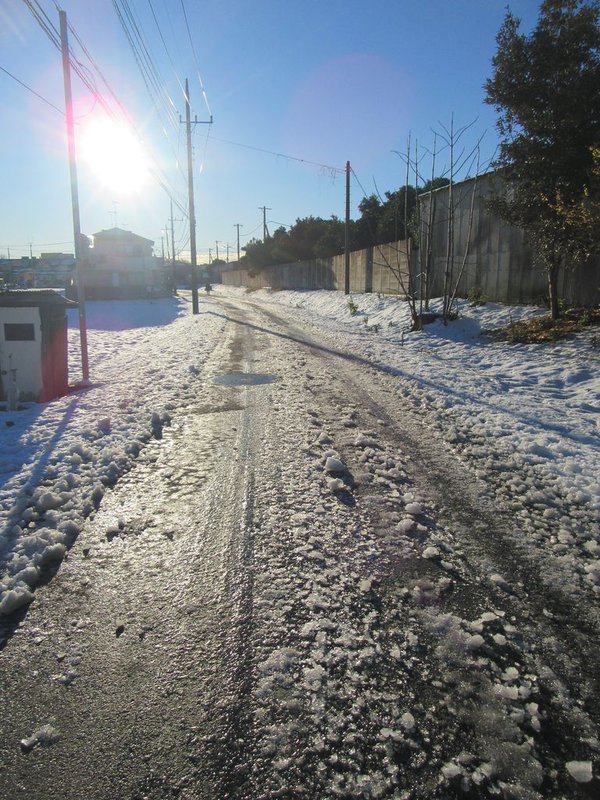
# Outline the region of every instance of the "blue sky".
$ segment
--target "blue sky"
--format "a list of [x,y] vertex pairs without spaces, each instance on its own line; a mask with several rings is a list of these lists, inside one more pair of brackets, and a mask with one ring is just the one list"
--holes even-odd
[[[187,210],[185,131],[177,116],[186,114],[180,83],[189,77],[193,116],[203,121],[213,115],[214,125],[197,125],[194,132],[194,170],[199,263],[214,255],[236,257],[236,223],[240,223],[241,245],[253,236],[262,237],[262,206],[266,206],[269,230],[308,215],[343,218],[345,191],[343,169],[349,159],[353,170],[351,190],[353,218],[363,194],[397,189],[406,180],[403,157],[409,137],[418,147],[424,179],[432,169],[426,151],[433,146],[434,131],[473,124],[460,141],[468,152],[482,136],[481,159],[487,161],[496,148],[495,111],[484,103],[483,81],[490,76],[496,36],[507,8],[507,0],[278,0],[115,0],[121,11],[129,9],[155,69],[162,99],[151,99],[111,0],[61,0],[69,22],[102,73],[100,77],[71,34],[73,51],[102,92],[105,78],[128,114],[175,200],[175,247],[187,253],[187,221],[177,205]],[[73,252],[73,233],[64,119],[64,98],[60,54],[21,0],[2,0],[0,7],[0,66],[45,99],[41,100],[0,69],[0,106],[3,134],[0,162],[3,201],[0,219],[0,255],[20,256],[45,251]],[[115,224],[153,240],[158,253],[169,217],[169,194],[154,181],[134,192],[104,184],[90,162],[81,157],[78,165],[82,231],[90,235]],[[73,76],[78,151],[86,125],[107,115],[77,76]],[[539,0],[514,0],[508,4],[526,32],[536,24]],[[36,1],[57,29],[58,13],[54,0]],[[442,173],[449,157],[441,152],[436,173]],[[203,96],[198,74],[202,78],[208,105]]]

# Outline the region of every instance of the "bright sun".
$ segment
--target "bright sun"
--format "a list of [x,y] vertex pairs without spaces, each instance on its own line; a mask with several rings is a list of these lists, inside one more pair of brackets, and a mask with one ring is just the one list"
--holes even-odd
[[81,134],[80,149],[82,157],[89,166],[96,178],[107,188],[122,194],[135,193],[144,187],[150,180],[148,161],[141,144],[127,126],[112,119],[96,119],[88,123]]

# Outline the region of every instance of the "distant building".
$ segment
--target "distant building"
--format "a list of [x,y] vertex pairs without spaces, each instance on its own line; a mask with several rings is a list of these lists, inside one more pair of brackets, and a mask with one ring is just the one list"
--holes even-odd
[[23,288],[29,288],[34,286],[35,278],[34,269],[37,259],[23,256],[19,258],[0,258],[0,284],[4,288],[12,287]]
[[36,261],[34,270],[35,276],[35,287],[40,288],[61,288],[65,287],[74,274],[75,266],[75,259],[73,254],[59,253],[41,253],[40,257]]
[[154,242],[131,232],[116,228],[101,231],[93,235],[93,247],[87,251],[82,271],[84,277],[85,291],[87,299],[121,299],[144,298],[155,296],[165,296],[169,294],[169,275],[163,259],[154,257],[152,253]]

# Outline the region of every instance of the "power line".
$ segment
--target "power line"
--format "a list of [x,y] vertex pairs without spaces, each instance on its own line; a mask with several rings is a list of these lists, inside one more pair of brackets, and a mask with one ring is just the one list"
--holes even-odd
[[175,68],[174,63],[172,59],[164,37],[162,31],[162,30],[155,12],[152,0],[147,0],[155,23],[161,40],[177,81],[183,94],[184,92],[184,87]]
[[60,50],[60,36],[59,32],[46,13],[36,0],[24,0],[25,4],[40,26],[45,32],[49,39],[53,42],[56,47]]
[[[69,60],[74,71],[109,116],[113,119],[117,118],[114,111],[97,89],[93,74],[75,56],[71,47],[69,47]],[[37,0],[23,0],[27,7],[44,32],[60,53],[61,45],[59,32]],[[139,141],[141,141],[141,137],[123,106],[109,85],[98,65],[92,57],[73,27],[69,25],[70,30],[84,53],[102,80],[113,100],[120,109],[128,123],[134,131]],[[167,183],[167,179],[161,176],[159,167],[154,163],[151,167],[151,171],[156,181],[183,214],[187,214],[185,207],[177,198]],[[120,14],[116,0],[112,0],[118,15]],[[132,13],[126,0],[121,0],[126,4],[130,14]],[[59,11],[61,10],[58,3],[54,0],[54,4]],[[129,39],[128,30],[123,22],[126,33]],[[164,130],[167,140],[169,134]],[[157,112],[160,117],[160,112],[157,106]],[[154,102],[153,94],[149,91]],[[155,70],[155,75],[159,74]]]
[[[111,97],[122,113],[124,118],[135,133],[137,139],[141,142],[141,137],[136,127],[125,108],[108,82],[102,71],[77,33],[73,26],[69,24],[69,28],[75,39],[103,82]],[[70,57],[72,66],[82,81],[92,93],[95,99],[104,109],[111,118],[116,119],[114,111],[98,91],[90,71],[76,59],[70,47]],[[161,170],[152,156],[151,158],[150,171],[158,185],[163,189],[179,210],[186,214],[185,205],[174,196],[177,192],[168,186],[168,179],[161,174]],[[91,79],[82,73],[84,69],[90,74]],[[30,0],[25,0],[26,4],[31,8]],[[163,127],[163,131],[168,141],[168,134]],[[58,3],[54,0],[56,8],[60,11]],[[60,50],[60,40],[57,45]],[[112,1],[116,8],[115,0]],[[37,20],[38,15],[34,14]],[[52,23],[48,20],[49,26]],[[175,155],[177,164],[177,156]]]
[[280,153],[263,148],[261,148],[229,140],[213,137],[213,140],[239,147],[275,156],[279,158],[283,158],[287,160],[294,161],[318,167],[328,171],[334,175],[337,173],[345,174],[345,169],[309,160]]
[[38,248],[40,247],[55,246],[69,244],[73,243],[72,239],[70,240],[61,242],[43,243],[28,243],[23,245],[9,244],[5,244],[0,246],[5,247],[12,249],[29,249],[30,247],[34,247]]
[[[143,80],[158,117],[164,125],[157,98],[161,93],[161,88],[173,108],[174,116],[174,105],[164,87],[143,40],[138,26],[133,16],[127,0],[121,0],[122,11],[117,0],[111,0],[120,24],[126,36]],[[167,116],[167,123],[175,127],[175,117]],[[163,131],[168,140],[168,135],[165,127]]]
[[365,190],[356,173],[352,167],[351,169],[352,175],[353,175],[359,186],[365,198],[367,198],[366,190]]
[[30,87],[14,75],[0,65],[0,70],[2,71],[14,80],[19,84],[44,102],[63,116],[64,116],[64,112],[45,98]]
[[197,74],[203,97],[206,105],[208,114],[212,119],[212,113],[209,105],[204,86],[200,73],[198,61],[192,37],[187,15],[185,8],[184,0],[181,0],[181,5],[188,35],[197,72]]
[[[135,19],[127,0],[121,0],[124,10],[122,14],[117,1],[113,0],[113,6],[119,21],[128,41],[148,94],[161,124],[162,133],[172,149],[175,160],[175,165],[182,178],[185,179],[180,167],[178,155],[173,145],[167,129],[169,125],[179,134],[180,127],[174,111],[175,107],[160,75],[154,64],[148,48],[145,43],[140,28]],[[166,99],[170,108],[165,122],[158,101],[161,95]],[[184,204],[180,201],[175,201],[179,210],[186,214]],[[167,192],[172,199],[172,192]],[[140,43],[139,47],[136,40]]]
[[246,234],[242,234],[241,233],[240,238],[247,238],[251,237],[254,233],[262,227],[262,223],[258,224],[253,230]]

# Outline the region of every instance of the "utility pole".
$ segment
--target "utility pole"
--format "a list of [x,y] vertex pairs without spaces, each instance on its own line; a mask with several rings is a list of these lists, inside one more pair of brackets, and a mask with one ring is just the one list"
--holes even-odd
[[212,248],[209,248],[209,264],[213,263],[212,262]]
[[237,260],[239,263],[240,257],[240,227],[244,227],[243,226],[242,224],[234,224],[234,226],[237,230]]
[[[197,258],[196,247],[196,222],[194,206],[193,170],[191,126],[190,98],[188,80],[186,77],[185,85],[186,119],[188,175],[189,214],[190,232],[191,268],[192,298],[192,310],[193,314],[199,314],[198,295]],[[194,125],[199,124],[212,124],[213,119],[211,114],[210,120],[205,122],[198,121],[197,116],[194,117]]]
[[347,296],[350,292],[350,249],[349,234],[350,212],[350,174],[351,170],[350,165],[350,161],[346,161],[346,192],[345,215],[345,247],[344,251],[345,259],[344,286],[344,292]]
[[171,233],[172,255],[172,278],[173,290],[176,291],[176,258],[175,245],[174,230],[173,207],[173,202],[171,198],[170,203],[170,211]]
[[70,175],[74,237],[75,260],[79,318],[79,326],[83,383],[89,383],[89,371],[85,301],[85,291],[82,273],[82,239],[80,221],[74,128],[68,38],[68,30],[66,12],[59,10],[62,61],[65,99],[67,135]]
[[229,263],[229,254],[230,246],[228,242],[226,245],[226,262]]
[[263,241],[265,241],[268,237],[269,236],[267,227],[266,218],[266,211],[271,210],[273,209],[269,208],[265,207],[267,206],[259,207],[259,209],[263,211]]
[[217,240],[215,240],[216,250],[216,260],[219,260],[219,241]]
[[185,88],[186,115],[187,150],[188,168],[188,193],[190,234],[191,266],[192,310],[193,314],[199,314],[197,273],[196,260],[196,223],[194,205],[193,172],[192,161],[191,123],[190,116],[190,99],[188,83],[188,79],[186,77]]

